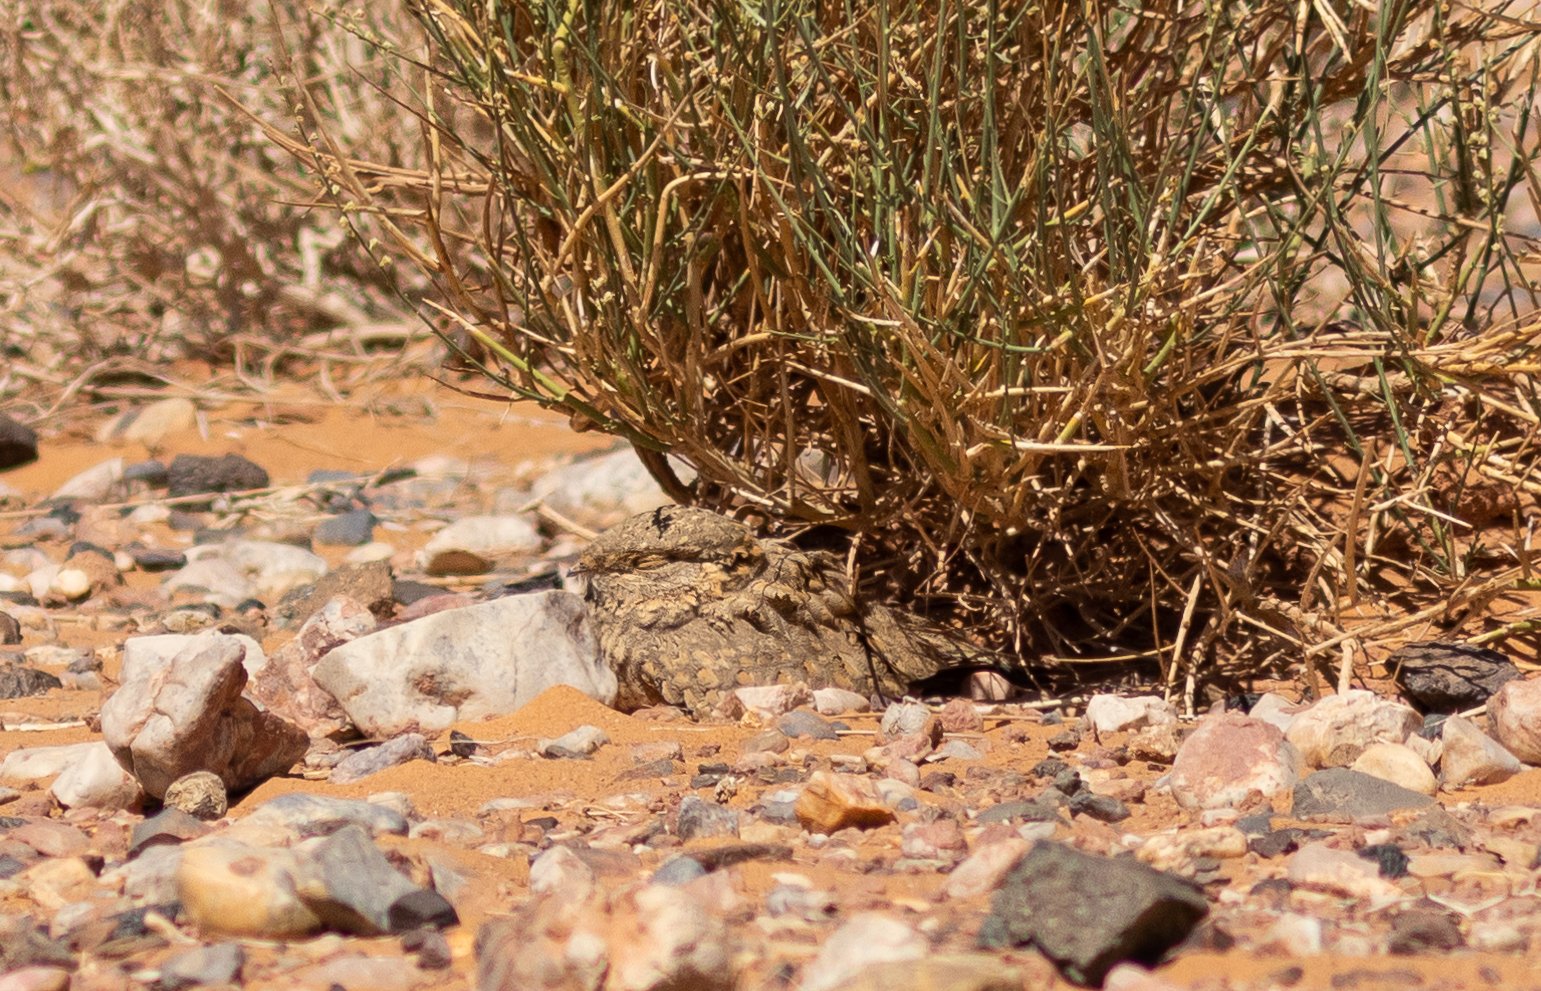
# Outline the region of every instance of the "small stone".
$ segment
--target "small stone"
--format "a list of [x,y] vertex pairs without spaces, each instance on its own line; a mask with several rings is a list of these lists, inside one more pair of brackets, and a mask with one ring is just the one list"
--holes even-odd
[[159,987],[165,991],[179,991],[184,988],[202,985],[222,985],[239,983],[242,969],[245,963],[245,951],[238,943],[217,943],[209,946],[201,946],[175,954],[162,963]]
[[20,625],[17,619],[8,613],[0,611],[0,645],[6,646],[20,644],[23,638]]
[[420,565],[431,576],[446,576],[484,573],[498,562],[540,551],[542,541],[538,531],[527,517],[520,515],[502,516],[472,516],[459,518],[434,534],[420,553]]
[[1430,797],[1372,776],[1345,768],[1330,768],[1309,775],[1295,787],[1292,814],[1299,818],[1322,817],[1337,821],[1351,821],[1355,819],[1383,815],[1403,809],[1422,808],[1433,803]]
[[977,705],[969,699],[957,698],[948,701],[937,716],[944,734],[978,732],[983,729],[984,721]]
[[1421,794],[1432,796],[1437,792],[1438,784],[1430,768],[1419,755],[1405,745],[1381,741],[1372,744],[1351,764],[1351,769],[1377,777]]
[[748,686],[738,687],[723,697],[721,704],[722,715],[730,719],[736,719],[751,713],[765,720],[774,720],[812,701],[812,693],[806,684],[797,683],[789,685]]
[[1163,723],[1142,728],[1129,737],[1126,745],[1128,754],[1132,758],[1160,765],[1171,765],[1180,749],[1181,735],[1177,725],[1172,723]]
[[36,431],[3,413],[0,413],[0,471],[16,467],[34,461],[38,456],[38,445]]
[[542,739],[537,742],[537,752],[546,757],[561,758],[588,757],[601,747],[610,742],[609,734],[599,727],[591,725],[582,725],[555,739]]
[[1157,696],[1122,697],[1110,694],[1096,694],[1087,702],[1085,720],[1098,738],[1113,733],[1134,731],[1150,726],[1178,723],[1178,715],[1174,706]]
[[426,926],[440,929],[458,921],[454,909],[439,894],[416,885],[394,868],[374,845],[365,829],[353,824],[337,831],[317,846],[301,864],[296,877],[296,891],[308,908],[333,929],[365,936],[408,931]]
[[829,687],[813,690],[813,704],[816,712],[825,716],[836,716],[870,711],[871,705],[869,698],[858,693],[843,689]]
[[1463,643],[1419,642],[1406,644],[1394,651],[1385,662],[1406,695],[1428,712],[1453,713],[1483,705],[1501,686],[1519,675],[1518,668],[1501,653],[1484,647]]
[[42,747],[20,748],[12,751],[0,760],[0,779],[16,784],[31,784],[53,779],[70,767],[89,758],[92,750],[100,745],[100,741]]
[[73,568],[62,568],[53,576],[49,590],[52,594],[69,601],[77,601],[87,597],[93,592],[93,585],[90,576],[82,570]]
[[742,745],[743,754],[774,753],[784,753],[789,749],[790,743],[786,735],[778,730],[767,730],[747,738]]
[[1368,845],[1356,851],[1357,856],[1376,864],[1380,876],[1387,879],[1395,880],[1408,875],[1409,859],[1405,852],[1395,844],[1385,843]]
[[336,698],[354,725],[366,734],[383,738],[411,731],[437,734],[456,722],[513,712],[552,686],[569,685],[605,704],[614,700],[618,686],[614,672],[603,663],[584,601],[566,592],[554,591],[509,596],[481,604],[438,613],[354,639],[329,651],[310,672],[316,684]]
[[1114,965],[1127,959],[1152,965],[1169,949],[1184,940],[1208,910],[1207,901],[1195,885],[1130,859],[1095,857],[1061,844],[1039,841],[1007,876],[993,899],[992,910],[978,934],[982,949],[1032,945],[1049,958],[1069,981],[1098,987]]
[[26,845],[45,857],[58,858],[84,855],[90,848],[90,840],[80,829],[68,824],[51,820],[32,820],[9,830],[8,839]]
[[361,826],[373,834],[391,833],[401,836],[407,835],[407,819],[400,812],[372,802],[363,802],[349,798],[336,798],[326,795],[309,795],[302,792],[290,792],[269,799],[246,816],[242,823],[249,826],[279,826],[297,831],[306,836],[326,836],[350,824]]
[[420,733],[405,733],[382,744],[357,751],[344,758],[333,766],[330,778],[332,784],[342,784],[356,781],[391,767],[398,766],[416,760],[422,760],[432,763],[437,761],[436,754],[426,738]]
[[905,737],[916,736],[925,738],[932,747],[940,741],[942,734],[940,723],[927,706],[912,702],[894,702],[884,712],[879,725],[879,742]]
[[1441,736],[1441,775],[1446,788],[1457,788],[1475,784],[1489,784],[1501,782],[1519,773],[1523,769],[1519,760],[1496,741],[1484,734],[1475,724],[1461,716],[1452,714],[1444,721]]
[[37,669],[13,664],[0,664],[0,699],[11,699],[42,695],[61,686],[61,681],[57,676]]
[[901,836],[901,853],[905,858],[950,863],[962,859],[967,853],[967,840],[959,824],[954,819],[939,819],[929,822],[910,822],[904,826]]
[[660,885],[647,885],[621,895],[615,902],[607,941],[610,966],[605,982],[606,991],[669,991],[674,988],[695,991],[728,991],[736,985],[737,966],[734,959],[734,944],[726,922],[687,889]]
[[129,854],[134,857],[155,846],[166,845],[176,845],[208,835],[211,828],[204,822],[177,808],[167,808],[154,816],[142,820],[134,826],[130,837]]
[[184,847],[176,876],[179,899],[189,920],[203,930],[224,935],[273,939],[289,939],[308,936],[323,927],[321,918],[296,894],[296,879],[300,870],[300,858],[294,851],[280,848],[252,847],[228,841]]
[[27,966],[14,969],[5,969],[4,961],[0,958],[0,991],[67,991],[71,983],[71,971],[63,967],[47,966]]
[[1509,680],[1493,695],[1488,704],[1488,718],[1491,731],[1496,741],[1518,759],[1530,765],[1541,765],[1541,677]]
[[718,837],[738,837],[740,830],[739,813],[732,809],[691,795],[682,799],[678,810],[676,832],[681,841],[688,842],[695,839]]
[[1333,848],[1324,843],[1313,843],[1303,846],[1291,855],[1287,867],[1287,877],[1291,884],[1368,900],[1374,905],[1388,904],[1403,899],[1401,888],[1380,876],[1378,864],[1360,857],[1350,851]]
[[1174,760],[1171,775],[1171,790],[1179,805],[1192,809],[1232,808],[1265,801],[1295,786],[1300,770],[1300,755],[1285,739],[1283,733],[1269,723],[1230,711],[1205,717],[1181,745]]
[[377,521],[373,513],[366,509],[354,509],[323,519],[315,528],[313,538],[316,543],[323,545],[356,547],[369,543],[373,536],[373,530]]
[[883,825],[893,820],[895,814],[882,800],[873,784],[867,778],[816,771],[810,777],[795,805],[796,818],[810,831],[828,834],[847,827],[871,828]]
[[816,958],[805,967],[801,991],[832,991],[853,980],[870,968],[881,964],[914,963],[930,954],[929,940],[905,922],[885,913],[865,912],[857,914],[828,937]]
[[[341,598],[361,606],[376,618],[389,618],[394,611],[395,589],[388,561],[381,560],[363,563],[344,565],[286,593],[274,611],[274,620],[282,629],[308,623],[334,600]],[[368,631],[354,633],[343,639],[351,639]]]
[[176,809],[200,821],[213,821],[222,818],[228,810],[228,794],[224,783],[218,775],[208,771],[195,771],[177,778],[166,789],[162,802],[167,808]]
[[1348,766],[1373,743],[1382,741],[1400,744],[1422,724],[1422,718],[1411,708],[1379,697],[1372,692],[1356,689],[1321,699],[1295,717],[1286,735],[1287,739],[1298,749],[1306,766],[1321,768]]
[[264,469],[238,454],[231,453],[220,457],[181,454],[177,456],[168,467],[168,494],[174,498],[268,488],[270,478]]
[[334,697],[314,681],[311,671],[319,660],[336,647],[372,632],[377,628],[375,616],[364,606],[350,598],[340,596],[330,600],[304,623],[293,640],[279,647],[268,661],[255,672],[248,686],[248,693],[270,711],[302,728],[311,739],[338,738],[349,734],[353,726]]
[[96,740],[80,759],[64,768],[50,786],[49,792],[63,808],[79,808],[92,807],[106,810],[129,809],[137,807],[145,796],[138,781],[124,769],[105,743]]
[[792,739],[838,740],[840,736],[835,726],[819,716],[804,710],[799,709],[787,713],[776,720],[776,727],[779,732]]
[[1005,876],[1026,854],[1032,845],[1026,840],[1013,835],[981,846],[960,863],[947,877],[942,889],[948,899],[964,899],[984,894],[996,888]]

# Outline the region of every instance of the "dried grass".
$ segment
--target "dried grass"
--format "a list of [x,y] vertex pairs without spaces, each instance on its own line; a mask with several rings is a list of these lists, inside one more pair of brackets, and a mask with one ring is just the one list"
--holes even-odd
[[[678,497],[718,507],[754,507],[785,528],[850,547],[853,575],[957,620],[1038,668],[1146,660],[1171,690],[1188,692],[1217,654],[1249,672],[1308,653],[1350,672],[1365,644],[1396,635],[1400,618],[1472,610],[1526,569],[1537,465],[1537,133],[1538,25],[1529,6],[1454,7],[1416,0],[1370,5],[1283,2],[1102,4],[681,2],[411,0],[432,52],[415,64],[426,171],[388,171],[317,114],[291,144],[351,213],[383,223],[387,250],[434,280],[436,317],[457,322],[466,353],[495,384],[632,440]],[[1343,615],[1364,606],[1388,618],[1351,637]],[[690,485],[674,476],[665,452],[695,469]]]
[[[389,70],[367,43],[312,16],[303,0],[261,4],[176,0],[150,4],[128,0],[0,0],[0,234],[0,396],[21,393],[46,408],[112,394],[113,386],[160,384],[167,361],[190,356],[212,361],[230,389],[262,384],[289,359],[353,345],[360,325],[402,329],[421,330],[370,255],[351,242],[331,209],[314,210],[315,184],[221,90],[280,122],[292,112],[275,75],[275,64],[289,60],[310,87],[326,126],[375,158],[406,165],[422,162],[413,117],[375,87]],[[411,21],[399,9],[373,12],[375,27],[403,31]]]

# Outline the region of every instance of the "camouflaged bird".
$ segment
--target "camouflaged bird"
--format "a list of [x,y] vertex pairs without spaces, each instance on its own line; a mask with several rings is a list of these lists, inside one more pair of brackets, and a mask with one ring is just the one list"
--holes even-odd
[[991,666],[995,658],[917,617],[879,605],[859,603],[849,595],[839,562],[828,553],[803,551],[780,541],[758,539],[746,525],[705,509],[669,506],[630,518],[599,536],[580,556],[579,571],[587,580],[586,595],[604,659],[615,672],[620,685],[616,706],[625,711],[659,703],[683,707],[698,715],[711,711],[725,692],[739,686],[805,682],[812,688],[835,686],[867,694],[901,696],[917,684],[950,669]]

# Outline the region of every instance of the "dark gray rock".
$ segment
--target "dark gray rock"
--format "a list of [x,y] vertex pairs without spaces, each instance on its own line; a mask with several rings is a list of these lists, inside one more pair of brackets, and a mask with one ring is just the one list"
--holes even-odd
[[363,935],[404,932],[427,926],[442,928],[458,921],[452,906],[436,892],[421,888],[395,869],[362,828],[348,825],[325,840],[311,854],[296,888],[301,898],[316,915],[336,930]]
[[1100,986],[1111,968],[1124,960],[1154,965],[1169,949],[1183,941],[1208,911],[1207,901],[1198,887],[1177,875],[1161,872],[1130,858],[1106,858],[1089,855],[1062,844],[1039,841],[1007,875],[993,898],[992,911],[979,931],[980,946],[991,949],[1032,945],[1052,961],[1069,981],[1088,986]]
[[184,988],[203,985],[229,985],[238,983],[246,959],[244,950],[238,943],[218,943],[211,945],[197,947],[171,956],[160,966],[161,976],[158,987],[163,991],[179,991]]
[[1100,821],[1108,823],[1118,822],[1128,818],[1131,813],[1123,802],[1113,797],[1096,795],[1088,791],[1079,791],[1071,797],[1068,808],[1072,815],[1083,814]]
[[681,855],[671,858],[657,869],[651,879],[652,883],[676,886],[682,886],[708,874],[707,869],[693,857]]
[[12,664],[0,665],[0,699],[12,699],[40,695],[61,686],[61,680],[52,674],[33,668]]
[[1321,817],[1342,821],[1382,815],[1402,809],[1420,808],[1433,804],[1433,798],[1370,775],[1345,768],[1329,768],[1312,774],[1298,784],[1294,792],[1292,813],[1296,818]]
[[186,556],[180,551],[155,548],[149,548],[134,543],[125,549],[139,570],[151,573],[179,569],[185,566],[187,562]]
[[0,612],[0,645],[13,645],[22,643],[22,636],[19,622],[8,613]]
[[828,740],[838,740],[839,736],[836,727],[827,720],[806,710],[793,710],[780,717],[776,723],[776,729],[789,738],[804,738]]
[[334,785],[356,781],[385,769],[415,760],[436,761],[436,753],[422,734],[408,733],[396,737],[384,743],[355,752],[342,759],[332,769],[330,780]]
[[367,543],[373,538],[373,529],[377,521],[373,513],[366,509],[354,509],[324,519],[316,527],[313,533],[313,540],[319,544],[342,546],[359,546]]
[[131,858],[154,846],[180,844],[208,834],[212,827],[180,809],[168,808],[155,815],[144,819],[134,826],[130,836],[129,854]]
[[732,809],[691,795],[684,798],[679,807],[676,832],[682,841],[708,837],[739,836],[739,813]]
[[0,412],[0,471],[22,465],[36,460],[38,453],[36,431]]
[[1519,675],[1518,668],[1501,653],[1487,648],[1464,643],[1419,642],[1405,645],[1392,653],[1386,662],[1404,693],[1426,711],[1434,713],[1452,713],[1482,705],[1504,684]]
[[266,471],[245,457],[232,453],[219,457],[196,455],[178,455],[167,469],[168,495],[178,497],[266,488],[269,484],[269,477]]

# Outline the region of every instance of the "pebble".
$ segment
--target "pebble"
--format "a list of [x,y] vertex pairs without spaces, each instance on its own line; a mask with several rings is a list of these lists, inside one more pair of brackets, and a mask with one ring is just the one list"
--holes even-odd
[[408,831],[408,822],[402,813],[378,803],[298,792],[290,792],[270,799],[248,814],[242,822],[250,826],[270,825],[296,830],[306,830],[313,834],[326,834],[350,824],[360,825],[374,835],[388,834],[405,835]]
[[327,518],[318,523],[312,536],[317,544],[337,546],[358,547],[368,544],[372,540],[377,518],[369,509],[354,509]]
[[50,785],[49,792],[63,808],[93,807],[106,810],[131,809],[139,806],[144,796],[142,786],[121,764],[104,742],[95,741],[79,760],[64,768]]
[[618,691],[614,673],[600,661],[597,642],[582,600],[566,592],[552,591],[510,596],[479,605],[438,613],[354,639],[329,651],[310,671],[315,683],[336,698],[354,725],[366,735],[384,738],[410,731],[441,732],[455,722],[513,712],[553,685],[569,685],[608,705]]
[[775,721],[776,729],[788,739],[839,740],[839,734],[836,726],[820,716],[802,709],[796,709],[781,716]]
[[175,991],[192,986],[232,984],[239,983],[246,958],[245,950],[239,943],[221,942],[206,946],[201,946],[175,954],[165,960],[161,966],[160,988],[164,991]]
[[1306,766],[1316,768],[1345,767],[1351,764],[1374,742],[1402,743],[1421,726],[1422,720],[1415,710],[1365,690],[1353,689],[1341,694],[1323,698],[1295,716],[1285,736],[1299,751]]
[[1065,978],[1081,985],[1100,986],[1115,964],[1129,960],[1153,965],[1166,950],[1184,940],[1210,909],[1200,889],[1180,878],[1129,859],[1092,856],[1058,843],[1038,842],[1004,878],[978,936],[981,948],[992,949],[1031,945],[1047,956]]
[[58,676],[38,669],[14,664],[0,664],[0,699],[14,699],[45,694],[62,686]]
[[537,752],[543,756],[553,758],[589,757],[611,741],[607,732],[599,727],[591,725],[582,725],[554,739],[542,739],[537,741]]
[[1175,707],[1158,696],[1124,697],[1105,693],[1095,695],[1087,702],[1084,719],[1098,739],[1107,734],[1133,731],[1156,725],[1175,724],[1179,718]]
[[1418,642],[1404,645],[1391,653],[1383,663],[1393,672],[1402,691],[1426,712],[1453,713],[1483,705],[1503,684],[1519,675],[1517,667],[1502,654],[1491,649],[1464,643]]
[[331,929],[368,936],[404,932],[426,927],[443,928],[459,921],[452,906],[435,891],[418,886],[398,871],[375,846],[367,830],[351,824],[330,835],[298,862],[294,875],[295,890],[308,909]]
[[894,814],[869,778],[815,771],[795,803],[795,814],[804,827],[811,831],[828,834],[848,827],[869,828],[881,826],[893,820]]
[[1531,765],[1541,765],[1541,678],[1531,677],[1508,681],[1494,693],[1488,704],[1488,720],[1493,736],[1497,742],[1519,760]]
[[436,576],[481,574],[491,570],[495,563],[539,551],[543,540],[530,519],[521,515],[502,516],[468,516],[457,519],[439,530],[425,545],[419,555],[419,564],[428,575]]
[[811,703],[813,694],[806,684],[797,683],[789,685],[747,686],[737,688],[723,697],[720,714],[725,718],[735,720],[751,713],[765,720],[774,720],[798,708]]
[[210,821],[221,819],[228,810],[228,796],[226,787],[220,776],[212,772],[199,770],[186,774],[176,779],[167,787],[162,799],[166,808],[179,811],[197,820]]
[[930,952],[930,942],[909,924],[893,915],[877,912],[864,912],[853,916],[828,937],[815,958],[806,966],[801,986],[802,991],[834,991],[870,968],[882,964],[909,963],[923,960]]
[[1381,741],[1370,744],[1351,765],[1352,770],[1371,775],[1424,795],[1433,796],[1437,792],[1438,784],[1431,769],[1420,755],[1405,745]]
[[1366,900],[1373,910],[1406,898],[1400,887],[1381,877],[1378,864],[1353,852],[1332,847],[1323,842],[1306,844],[1291,855],[1286,867],[1288,880],[1293,884]]
[[1430,797],[1373,776],[1345,768],[1330,768],[1310,774],[1295,787],[1292,814],[1299,818],[1322,817],[1338,822],[1383,815],[1405,809],[1418,809],[1433,803]]
[[1450,715],[1443,723],[1441,737],[1441,775],[1445,788],[1457,788],[1477,784],[1491,784],[1504,781],[1519,773],[1523,768],[1517,757],[1484,733],[1471,721],[1458,715]]
[[0,413],[0,470],[10,469],[34,461],[38,456],[38,440],[36,432],[30,427],[4,413]]
[[1300,772],[1301,756],[1274,724],[1230,711],[1204,718],[1182,743],[1175,756],[1168,781],[1173,795],[1181,807],[1192,809],[1234,808],[1265,802],[1295,786]]
[[359,780],[389,768],[417,760],[436,762],[436,754],[426,738],[420,733],[405,733],[382,744],[353,752],[333,766],[329,780],[334,784],[344,784]]
[[870,700],[866,696],[844,689],[828,687],[814,690],[812,694],[812,702],[816,712],[825,716],[837,716],[846,714],[867,712],[871,710]]
[[292,849],[256,847],[228,841],[200,843],[184,847],[176,873],[177,895],[190,922],[207,932],[228,936],[274,939],[289,939],[307,936],[321,929],[322,919],[296,892],[301,857]]
[[198,495],[243,491],[266,488],[270,481],[266,471],[248,459],[238,454],[230,453],[220,457],[182,454],[176,456],[167,468],[168,495],[174,498]]

